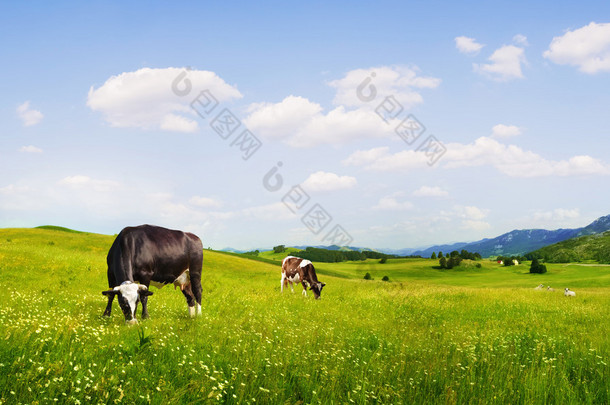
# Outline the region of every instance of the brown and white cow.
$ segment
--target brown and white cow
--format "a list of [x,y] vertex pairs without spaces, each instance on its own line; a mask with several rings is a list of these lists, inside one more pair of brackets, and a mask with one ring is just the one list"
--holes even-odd
[[318,281],[314,267],[311,261],[291,256],[287,256],[283,261],[282,265],[281,286],[281,290],[283,293],[284,286],[290,283],[291,290],[294,292],[293,283],[297,283],[301,282],[303,286],[303,290],[302,294],[305,296],[307,295],[306,291],[308,286],[312,290],[316,299],[320,299],[321,290],[326,284]]

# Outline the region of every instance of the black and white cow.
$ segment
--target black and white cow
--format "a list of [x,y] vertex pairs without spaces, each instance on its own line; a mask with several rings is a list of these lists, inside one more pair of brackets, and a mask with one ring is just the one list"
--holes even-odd
[[151,284],[158,288],[171,283],[176,287],[179,286],[186,299],[190,315],[201,314],[201,299],[202,293],[201,278],[203,258],[203,246],[201,241],[195,234],[149,225],[143,225],[135,227],[126,227],[117,236],[107,256],[109,290],[101,292],[109,298],[103,316],[110,316],[114,297],[117,296],[119,304],[124,314],[127,323],[137,323],[136,312],[138,302],[142,302],[142,318],[148,318],[147,297],[153,294],[148,288]]
[[290,283],[291,290],[294,292],[293,283],[297,283],[301,282],[303,286],[303,290],[302,294],[306,296],[307,294],[306,290],[308,286],[313,292],[316,299],[320,299],[321,290],[326,284],[318,281],[314,267],[311,261],[291,256],[287,256],[283,261],[282,265],[281,286],[281,290],[283,293],[284,286]]

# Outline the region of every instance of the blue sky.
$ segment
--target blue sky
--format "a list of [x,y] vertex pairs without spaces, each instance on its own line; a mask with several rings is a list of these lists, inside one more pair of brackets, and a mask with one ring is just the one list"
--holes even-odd
[[[196,232],[207,246],[248,249],[283,244],[326,244],[343,240],[357,246],[399,248],[493,237],[516,228],[579,227],[608,212],[608,201],[610,99],[610,4],[602,2],[471,2],[466,6],[451,2],[350,2],[289,4],[283,2],[243,3],[160,2],[28,3],[0,4],[0,45],[3,56],[0,86],[0,227],[22,227],[55,224],[88,231],[113,234],[126,226],[147,222]],[[211,128],[210,122],[226,107],[242,124],[226,141]],[[424,134],[408,145],[393,130],[411,113],[425,128]],[[203,90],[209,90],[219,102],[209,117],[201,117],[190,106]],[[234,141],[246,128],[261,144],[246,160]],[[432,134],[447,152],[436,157],[418,149]],[[358,86],[368,77],[377,94],[370,102],[358,97]],[[183,72],[192,89],[183,96],[172,91],[172,83]],[[262,180],[275,166],[283,184],[276,191]],[[286,204],[296,187],[310,197],[296,205]],[[387,109],[393,99],[403,107],[400,114]],[[387,123],[378,113],[385,106]]]

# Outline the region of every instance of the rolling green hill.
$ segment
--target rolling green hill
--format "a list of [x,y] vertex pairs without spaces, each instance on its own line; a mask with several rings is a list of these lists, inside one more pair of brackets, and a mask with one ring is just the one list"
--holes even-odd
[[530,259],[536,258],[541,259],[549,263],[585,262],[589,261],[610,264],[610,232],[605,232],[602,234],[595,234],[569,239],[534,251],[526,255]]
[[[610,267],[550,264],[545,275],[529,275],[526,265],[504,268],[485,260],[481,269],[467,265],[458,270],[435,270],[436,261],[421,259],[390,259],[384,265],[376,262],[315,263],[320,279],[327,283],[320,300],[301,296],[300,286],[281,295],[279,265],[204,249],[203,312],[200,318],[189,319],[183,295],[170,286],[154,292],[149,301],[150,319],[128,328],[116,304],[110,319],[101,317],[107,301],[100,293],[107,288],[105,256],[115,237],[88,233],[75,233],[57,229],[0,229],[0,403],[189,403],[267,404],[290,403],[421,403],[444,404],[497,403],[608,403],[610,396],[610,340],[607,333],[610,316]],[[576,291],[576,297],[567,298],[558,290],[565,285]],[[532,290],[540,283],[558,288],[556,292]],[[363,272],[371,272],[376,280],[362,281]],[[379,281],[387,274],[392,282]]]

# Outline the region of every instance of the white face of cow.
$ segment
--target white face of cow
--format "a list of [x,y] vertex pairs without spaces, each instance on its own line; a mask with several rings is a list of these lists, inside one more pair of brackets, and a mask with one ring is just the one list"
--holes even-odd
[[129,312],[133,320],[135,320],[137,304],[139,300],[139,285],[134,283],[126,284],[125,283],[120,286],[113,288],[120,293],[119,298],[119,302],[122,308],[125,304],[121,302],[121,299],[125,301],[129,308]]
[[136,314],[137,305],[141,298],[142,294],[147,295],[151,295],[146,286],[127,281],[116,287],[111,291],[115,293],[119,302],[119,304],[125,316],[126,323],[137,323]]

